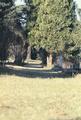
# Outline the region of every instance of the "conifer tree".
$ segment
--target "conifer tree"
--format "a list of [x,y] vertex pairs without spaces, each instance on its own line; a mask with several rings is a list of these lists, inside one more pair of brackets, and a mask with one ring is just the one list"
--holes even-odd
[[6,31],[7,26],[6,28],[4,21],[5,20],[5,16],[9,11],[13,4],[13,1],[11,0],[0,0],[0,59],[2,60],[6,60],[7,56],[8,56],[7,53],[7,49],[8,45],[7,47],[8,43],[7,38],[5,36],[6,32],[5,34]]
[[[74,4],[73,0],[41,0],[42,1],[37,0],[33,0],[33,2],[36,9],[37,7],[37,11],[35,23],[31,30],[29,31],[28,36],[29,41],[31,45],[38,45],[36,46],[45,48],[48,52],[51,48],[54,52],[59,53],[57,52],[62,51],[63,53],[64,58],[69,60],[71,59],[73,60],[78,56],[79,52],[80,45],[81,39],[80,31],[81,25],[77,23],[75,11],[75,6],[76,8],[75,2]],[[67,51],[66,49],[66,45],[68,46]],[[75,55],[74,53],[75,50]]]
[[46,1],[42,1],[39,7],[38,15],[37,19],[36,24],[33,30],[29,33],[30,39],[31,44],[34,43],[38,45],[42,46],[48,49],[51,48],[55,50],[63,50],[64,48],[64,43],[67,41],[71,40],[71,33],[74,27],[74,19],[73,4],[73,0],[57,0],[59,1],[55,0],[44,0]]

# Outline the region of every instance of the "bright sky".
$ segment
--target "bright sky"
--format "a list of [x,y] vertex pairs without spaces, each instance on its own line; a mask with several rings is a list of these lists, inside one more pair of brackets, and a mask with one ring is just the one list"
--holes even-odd
[[[78,8],[81,8],[81,0],[74,0],[76,3]],[[76,10],[77,20],[80,21],[81,21],[81,19],[78,13],[77,8]]]
[[[15,5],[17,6],[21,5],[25,5],[25,4],[24,0],[16,0]],[[81,0],[73,0],[76,1],[78,8],[81,8]],[[77,19],[80,20],[79,14],[78,13],[76,9]]]
[[73,1],[77,1],[76,2],[78,6],[78,8],[81,8],[81,0],[75,0]]
[[[19,5],[25,5],[24,0],[16,0],[15,4],[18,6]],[[73,0],[76,1],[77,4],[80,9],[81,7],[81,0]]]
[[21,5],[25,5],[24,0],[16,0],[15,5],[17,6]]

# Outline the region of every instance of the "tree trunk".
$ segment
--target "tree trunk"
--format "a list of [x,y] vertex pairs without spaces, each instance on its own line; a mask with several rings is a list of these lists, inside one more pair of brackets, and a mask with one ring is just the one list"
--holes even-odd
[[22,63],[22,58],[21,54],[19,54],[15,56],[15,60],[14,63],[18,65],[21,65]]
[[52,67],[53,63],[53,58],[51,53],[47,58],[47,67]]
[[31,59],[31,46],[29,46],[27,52],[27,60],[26,58],[27,62]]

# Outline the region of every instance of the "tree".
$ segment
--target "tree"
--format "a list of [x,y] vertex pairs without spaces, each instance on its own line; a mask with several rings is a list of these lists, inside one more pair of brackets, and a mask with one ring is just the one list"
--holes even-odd
[[12,54],[15,59],[14,61],[15,63],[16,64],[20,64],[18,65],[22,64],[22,63],[24,59],[23,60],[24,52],[26,53],[27,51],[27,47],[25,50],[24,46],[27,44],[26,35],[26,31],[25,33],[26,26],[25,28],[26,24],[25,26],[26,22],[26,12],[28,8],[25,6],[20,6],[12,8],[12,11],[6,16],[7,20],[7,24],[9,25],[9,29],[11,34],[12,39],[10,39],[9,44],[9,52],[12,57]]
[[20,64],[25,60],[27,52],[27,47],[25,47],[27,43],[26,36],[26,31],[25,33],[26,29],[25,30],[26,26],[26,19],[27,11],[29,10],[28,6],[17,6],[17,7],[15,6],[13,1],[3,0],[5,1],[1,1],[0,4],[1,6],[2,4],[1,8],[1,12],[2,10],[1,15],[2,15],[1,18],[0,27],[1,25],[0,33],[1,37],[0,35],[1,39],[0,37],[1,44],[0,47],[1,45],[0,49],[1,47],[0,54],[0,58],[1,60],[5,60],[9,57],[8,56],[12,57],[10,56],[14,56],[15,60],[15,63]]
[[7,25],[6,27],[4,22],[5,16],[4,18],[5,14],[7,14],[8,13],[13,4],[13,1],[11,0],[1,0],[0,3],[0,58],[2,61],[7,59],[8,55],[7,49],[8,45],[8,37],[6,37],[7,29]]
[[74,24],[73,26],[74,21],[73,17],[74,14],[72,10],[73,10],[73,1],[71,0],[72,1],[66,0],[58,0],[60,1],[54,0],[44,0],[46,1],[42,1],[42,3],[41,3],[39,8],[38,15],[36,22],[36,24],[34,28],[29,34],[29,36],[31,44],[36,44],[40,46],[42,46],[47,49],[52,48],[52,49],[57,51],[58,50],[63,50],[64,48],[64,43],[70,39],[72,30],[73,30]]
[[74,30],[75,26],[75,5],[73,1],[74,0],[50,0],[52,1],[48,0],[41,0],[40,2],[38,1],[40,0],[36,1],[35,7],[39,9],[37,9],[38,13],[36,15],[35,25],[34,25],[33,29],[30,30],[28,36],[30,44],[33,45],[35,44],[36,45],[39,47],[43,47],[44,48],[49,52],[51,51],[51,52],[55,51],[53,52],[59,53],[59,51],[64,51],[65,47],[65,44],[74,41],[73,37],[72,36],[72,31]]

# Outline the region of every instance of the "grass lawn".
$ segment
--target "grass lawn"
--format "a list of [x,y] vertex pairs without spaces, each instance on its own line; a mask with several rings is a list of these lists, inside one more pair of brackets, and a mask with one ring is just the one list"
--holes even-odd
[[76,76],[75,78],[61,79],[58,78],[54,79],[47,79],[35,78],[37,79],[20,77],[15,76],[1,75],[0,78],[0,120],[81,120],[81,75]]

